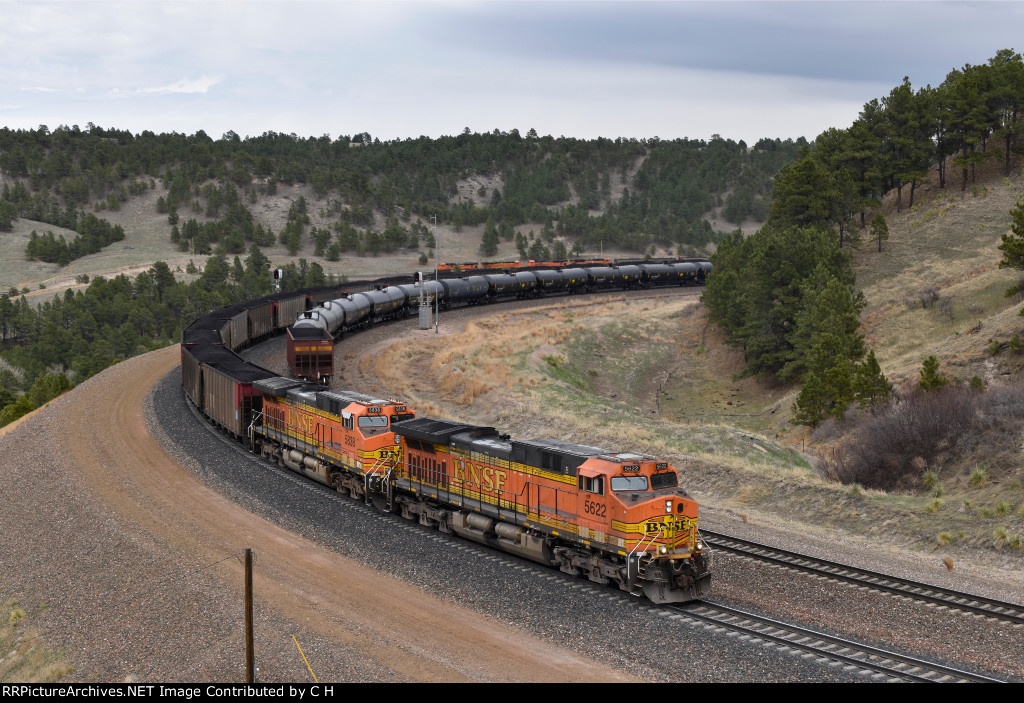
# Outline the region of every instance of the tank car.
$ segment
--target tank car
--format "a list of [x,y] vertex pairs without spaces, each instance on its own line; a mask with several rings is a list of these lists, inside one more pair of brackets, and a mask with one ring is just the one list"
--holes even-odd
[[438,298],[437,303],[442,307],[446,307],[445,289],[440,281],[423,281],[422,283],[416,284],[402,284],[395,287],[403,291],[407,299],[407,304],[411,310],[418,307],[421,296],[432,307],[435,303],[435,298]]
[[587,287],[588,291],[594,291],[618,287],[622,286],[623,278],[619,269],[611,266],[598,266],[584,268],[587,274]]
[[704,285],[708,274],[714,269],[713,265],[708,261],[699,261],[694,264],[697,266],[696,285]]
[[531,272],[520,272],[512,274],[494,274],[482,276],[488,283],[487,295],[489,300],[495,300],[501,298],[522,298],[529,297],[536,286],[537,280],[535,274]]
[[403,315],[407,312],[407,295],[399,286],[389,286],[384,288],[368,291],[354,295],[353,297],[362,296],[370,301],[369,323],[373,325],[373,322],[396,318]]
[[666,286],[675,284],[679,284],[680,278],[673,267],[668,264],[656,263],[654,264],[643,264],[639,265],[641,272],[641,285],[645,287],[651,287]]
[[441,280],[441,283],[445,291],[445,300],[449,305],[456,304],[477,304],[487,301],[488,283],[484,276],[470,276],[465,278]]

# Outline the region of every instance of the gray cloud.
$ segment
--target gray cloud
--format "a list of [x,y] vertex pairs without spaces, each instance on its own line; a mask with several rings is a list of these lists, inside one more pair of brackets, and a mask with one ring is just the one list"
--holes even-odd
[[1013,44],[1024,21],[1023,3],[885,2],[268,2],[100,2],[82,3],[6,2],[0,34],[0,93],[18,93],[18,104],[0,105],[0,124],[17,127],[91,122],[133,130],[257,134],[268,130],[314,136],[368,131],[382,138],[458,133],[467,124],[476,131],[519,128],[566,136],[705,137],[715,133],[734,138],[815,136],[829,126],[847,127],[865,101],[884,95],[907,74],[915,86],[940,83],[948,71],[965,63],[980,63]]

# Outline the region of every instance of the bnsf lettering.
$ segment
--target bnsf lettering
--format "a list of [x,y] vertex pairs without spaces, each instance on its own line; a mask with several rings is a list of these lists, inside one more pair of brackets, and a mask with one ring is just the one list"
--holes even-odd
[[493,467],[473,465],[467,463],[466,468],[455,466],[454,473],[455,479],[475,485],[487,490],[501,491],[507,480],[507,472]]
[[289,409],[289,423],[299,431],[308,434],[313,434],[315,426],[313,417],[305,414],[299,414],[293,409]]

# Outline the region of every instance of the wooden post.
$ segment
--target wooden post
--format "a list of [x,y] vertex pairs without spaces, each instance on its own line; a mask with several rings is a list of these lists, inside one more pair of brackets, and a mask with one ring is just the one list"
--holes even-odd
[[246,681],[251,684],[255,682],[253,626],[252,581],[252,550],[246,547],[245,552],[245,633]]

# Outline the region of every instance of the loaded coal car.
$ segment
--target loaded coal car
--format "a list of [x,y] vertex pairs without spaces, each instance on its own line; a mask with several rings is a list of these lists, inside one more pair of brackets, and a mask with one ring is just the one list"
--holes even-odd
[[224,315],[221,310],[217,310],[195,320],[182,331],[181,344],[183,349],[191,348],[196,346],[225,345],[225,341],[220,331],[229,318]]
[[304,293],[299,294],[287,294],[274,301],[273,308],[273,325],[275,330],[291,326],[307,308],[311,301],[309,296]]
[[188,397],[195,406],[206,415],[209,421],[237,439],[245,438],[254,417],[262,409],[262,394],[252,386],[257,381],[276,376],[274,372],[247,362],[227,348],[220,346],[182,348],[182,372],[183,386]]
[[698,505],[680,486],[676,469],[650,455],[614,451],[552,439],[514,440],[490,428],[430,418],[416,418],[392,426],[401,451],[396,454],[390,475],[394,490],[389,507],[424,524],[539,562],[602,584],[615,583],[621,590],[644,595],[657,604],[703,598],[710,590],[711,555],[697,532]]

